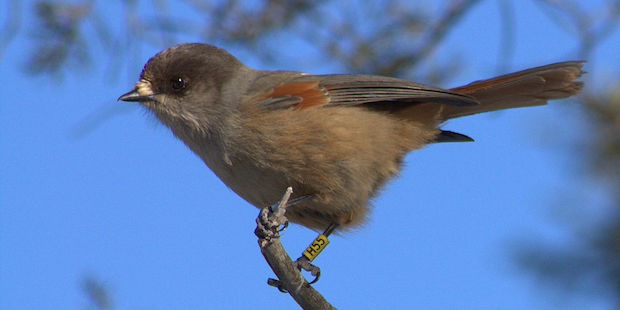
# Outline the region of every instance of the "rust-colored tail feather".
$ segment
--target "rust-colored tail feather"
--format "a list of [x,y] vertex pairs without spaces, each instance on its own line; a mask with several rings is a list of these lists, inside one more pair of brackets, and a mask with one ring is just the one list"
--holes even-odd
[[547,100],[565,98],[578,93],[583,84],[575,79],[582,74],[583,61],[567,61],[546,65],[471,83],[467,85],[451,89],[451,91],[469,95],[481,104],[474,106],[459,106],[440,104],[431,102],[412,105],[395,113],[398,117],[412,121],[434,128],[448,119],[502,109],[542,105],[546,104]]
[[567,61],[546,65],[471,83],[464,86],[451,89],[451,91],[470,95],[480,102],[480,106],[464,107],[444,106],[440,116],[441,121],[453,118],[479,113],[503,109],[541,105],[547,104],[547,100],[565,98],[577,94],[583,86],[582,82],[574,80],[582,74],[583,61]]

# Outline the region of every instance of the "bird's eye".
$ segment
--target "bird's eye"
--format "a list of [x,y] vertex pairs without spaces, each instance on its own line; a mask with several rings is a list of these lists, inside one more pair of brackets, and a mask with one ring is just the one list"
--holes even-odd
[[171,86],[175,91],[179,91],[185,88],[186,86],[184,79],[180,77],[176,77],[176,78],[171,79]]

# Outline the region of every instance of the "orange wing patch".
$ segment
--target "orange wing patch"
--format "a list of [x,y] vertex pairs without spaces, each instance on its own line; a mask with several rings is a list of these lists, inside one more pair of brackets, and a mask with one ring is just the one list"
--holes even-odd
[[298,110],[316,106],[325,105],[329,103],[330,99],[326,91],[320,87],[318,81],[301,81],[299,82],[293,82],[282,84],[274,88],[264,96],[259,99],[262,100],[269,98],[286,97],[298,97],[301,101],[294,105],[294,108]]

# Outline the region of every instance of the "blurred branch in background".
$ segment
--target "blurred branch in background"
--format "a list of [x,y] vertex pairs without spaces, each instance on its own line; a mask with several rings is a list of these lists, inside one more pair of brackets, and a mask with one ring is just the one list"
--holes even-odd
[[[118,63],[118,57],[126,57],[133,45],[148,44],[163,48],[175,43],[178,36],[200,37],[206,41],[242,47],[266,59],[282,54],[282,47],[266,43],[272,38],[291,32],[299,34],[298,38],[319,49],[317,54],[328,55],[330,60],[345,66],[347,71],[397,76],[404,76],[416,70],[421,61],[428,58],[450,30],[456,26],[461,17],[480,0],[453,0],[444,5],[436,17],[419,4],[393,0],[349,8],[344,4],[333,1],[278,1],[274,0],[258,2],[250,6],[243,1],[222,1],[218,2],[191,0],[171,3],[165,0],[157,0],[149,11],[138,7],[138,1],[126,1],[122,3],[125,16],[125,24],[120,34],[113,35],[114,25],[106,24],[102,9],[95,1],[70,2],[64,1],[42,0],[34,5],[36,24],[29,29],[33,43],[26,69],[31,74],[50,74],[56,77],[64,70],[80,69],[92,61],[90,55],[94,48],[101,47]],[[166,9],[170,5],[185,5],[202,16],[193,20],[187,16],[171,16]],[[429,70],[431,76],[436,79],[444,75],[437,73],[445,68]],[[450,62],[446,67],[453,70],[456,65]]]
[[578,55],[583,58],[588,58],[591,54],[594,48],[604,40],[617,28],[620,20],[620,1],[614,0],[608,0],[604,6],[597,10],[587,10],[581,5],[579,1],[571,0],[535,0],[540,4],[542,9],[546,12],[551,20],[555,21],[557,25],[569,33],[575,36],[579,41],[579,50]]
[[88,301],[88,305],[85,309],[106,310],[110,310],[114,308],[111,297],[109,295],[108,290],[103,283],[101,283],[99,279],[91,276],[87,276],[82,279],[81,287]]
[[[620,307],[620,81],[615,81],[609,88],[593,84],[581,98],[585,119],[589,130],[582,140],[576,141],[574,156],[582,156],[580,160],[585,166],[577,169],[579,182],[593,181],[607,196],[604,200],[607,205],[598,205],[600,201],[589,203],[587,197],[583,205],[570,205],[562,207],[575,208],[580,215],[569,218],[564,227],[574,242],[568,245],[561,245],[536,241],[517,249],[517,262],[543,282],[570,295],[579,293],[611,300],[615,305],[615,309]],[[574,34],[579,43],[578,55],[589,60],[595,48],[618,28],[620,21],[620,1],[608,1],[604,7],[593,11],[584,10],[578,1],[566,0],[537,0],[551,19],[568,32]],[[603,212],[603,216],[593,216],[592,213],[599,215]]]
[[[255,2],[250,5],[244,1],[216,1],[184,0],[180,1],[156,0],[152,8],[143,9],[136,0],[123,1],[121,8],[125,16],[125,25],[114,35],[114,25],[105,24],[104,8],[94,0],[70,1],[39,0],[33,6],[37,23],[29,29],[34,43],[27,66],[28,73],[57,75],[63,69],[81,68],[90,61],[89,56],[93,48],[102,47],[109,55],[124,56],[123,50],[131,50],[131,45],[148,44],[163,48],[175,43],[178,36],[200,37],[206,41],[246,48],[264,57],[281,54],[281,46],[273,47],[265,42],[284,33],[295,33],[298,38],[319,49],[319,53],[346,67],[347,71],[397,76],[406,76],[414,72],[419,74],[419,64],[428,58],[441,43],[449,31],[458,25],[460,18],[482,0],[449,0],[436,12],[430,12],[423,3],[412,4],[408,1],[390,0],[358,6],[333,1],[269,0]],[[608,1],[601,8],[586,10],[575,0],[534,0],[547,15],[561,28],[574,35],[579,44],[579,55],[584,58],[619,25],[620,1]],[[514,37],[514,21],[512,0],[499,1],[499,13],[502,18],[502,31],[500,67],[510,60]],[[3,48],[16,33],[21,14],[11,14],[1,34]],[[170,5],[185,6],[199,17],[193,19],[188,16],[172,16],[168,9]],[[19,12],[19,1],[10,1],[9,6],[10,12]],[[456,66],[450,63],[449,70]],[[434,77],[442,75],[434,72]]]
[[34,74],[47,73],[59,74],[62,69],[72,63],[72,67],[76,68],[81,67],[89,63],[89,46],[87,40],[81,33],[81,25],[84,21],[90,12],[92,7],[89,3],[73,4],[66,4],[47,2],[39,2],[35,7],[35,12],[37,21],[36,30],[31,33],[34,40],[35,44],[26,68],[27,72]]
[[[578,145],[579,149],[585,151],[584,158],[586,178],[590,178],[610,195],[605,200],[610,205],[590,205],[586,199],[586,205],[570,205],[562,207],[578,208],[583,215],[568,217],[567,231],[570,235],[571,244],[565,246],[535,241],[517,249],[517,262],[523,267],[533,272],[544,283],[572,295],[578,293],[611,299],[615,304],[615,309],[620,308],[620,207],[620,144],[620,80],[615,87],[611,87],[608,93],[600,94],[588,93],[582,97],[587,122],[592,129]],[[598,217],[591,214],[600,214],[603,209],[603,215]]]
[[502,74],[509,71],[514,50],[516,37],[515,32],[515,22],[516,24],[514,8],[512,1],[506,0],[502,0],[498,2],[499,13],[500,17],[501,33],[499,44],[499,50],[496,74]]
[[17,34],[21,25],[22,10],[21,5],[22,5],[21,1],[17,0],[11,0],[6,2],[6,9],[5,14],[7,15],[5,23],[1,26],[0,31],[0,60],[2,58],[4,51],[9,44],[12,40]]

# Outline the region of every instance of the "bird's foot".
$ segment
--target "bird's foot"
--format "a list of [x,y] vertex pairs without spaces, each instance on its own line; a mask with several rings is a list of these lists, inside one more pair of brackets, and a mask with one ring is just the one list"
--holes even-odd
[[290,205],[289,200],[292,193],[292,187],[288,187],[285,193],[280,201],[272,206],[262,208],[256,220],[257,226],[255,230],[255,235],[259,238],[259,242],[267,242],[274,238],[279,238],[279,233],[288,227],[288,221],[285,216],[286,207]]
[[284,293],[288,293],[288,291],[287,290],[283,288],[282,282],[276,279],[272,278],[268,278],[267,283],[269,285],[277,288],[280,292]]
[[288,226],[288,221],[284,215],[276,216],[273,211],[271,207],[266,207],[260,210],[259,215],[256,220],[257,226],[254,233],[261,240],[269,241],[274,238],[279,238],[279,233],[285,230]]
[[319,280],[321,272],[320,268],[315,265],[312,264],[309,259],[304,256],[300,256],[296,261],[296,264],[299,270],[304,270],[310,272],[311,274],[314,278],[313,280],[309,282],[309,284],[313,284],[317,282]]

